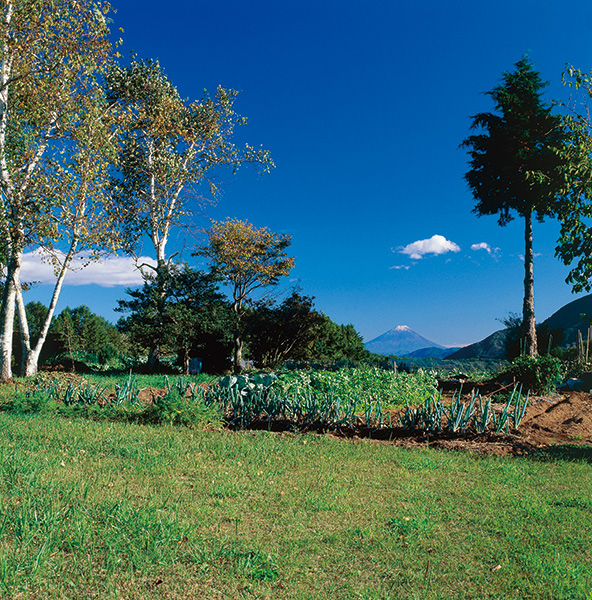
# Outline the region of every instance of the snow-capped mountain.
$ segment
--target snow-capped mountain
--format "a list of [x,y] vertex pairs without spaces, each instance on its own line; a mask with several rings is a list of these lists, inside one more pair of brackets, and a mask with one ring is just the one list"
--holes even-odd
[[445,348],[436,343],[425,338],[405,325],[400,325],[388,331],[365,344],[366,349],[374,353],[388,355],[405,356],[417,350],[425,348]]

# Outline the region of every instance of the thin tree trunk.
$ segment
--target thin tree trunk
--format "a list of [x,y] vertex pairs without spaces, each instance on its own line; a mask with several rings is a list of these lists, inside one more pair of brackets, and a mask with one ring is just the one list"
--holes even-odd
[[26,365],[28,357],[31,352],[31,342],[30,333],[26,311],[22,293],[22,285],[19,285],[17,289],[16,298],[16,303],[20,325],[21,339],[21,359],[20,372],[22,376],[26,371]]
[[235,332],[234,339],[234,374],[240,374],[242,369],[242,347],[243,345],[242,340],[242,336],[239,332]]
[[[47,337],[59,298],[65,276],[75,254],[78,243],[77,238],[72,241],[69,252],[65,258],[58,275],[46,317],[34,348],[30,346],[23,348],[23,354],[27,356],[23,357],[24,368],[23,376],[27,377],[36,375],[38,371],[38,365],[40,354]],[[16,296],[20,296],[20,303],[22,306],[22,291],[19,289]],[[26,324],[26,312],[23,316]],[[24,311],[19,310],[19,315]],[[28,325],[25,330],[28,332]]]
[[235,314],[235,319],[233,341],[234,345],[233,370],[235,374],[240,374],[242,369],[242,360],[243,338],[241,329],[242,305],[242,300],[240,294],[235,291],[233,302],[233,310]]
[[533,245],[532,218],[532,213],[530,210],[525,216],[525,246],[524,265],[525,269],[524,286],[523,321],[523,329],[525,340],[525,355],[533,357],[538,354],[534,302]]
[[164,245],[160,246],[154,245],[157,252],[157,265],[155,269],[156,277],[156,289],[157,299],[156,314],[157,321],[156,325],[160,335],[154,338],[148,354],[148,368],[151,373],[160,372],[161,343],[161,339],[164,327],[164,311],[166,307],[167,283],[168,270],[166,262],[164,259]]
[[2,323],[1,348],[1,358],[0,379],[7,380],[12,378],[12,355],[15,311],[16,305],[17,288],[20,280],[20,272],[22,260],[22,253],[18,250],[12,250],[8,261],[7,270],[7,275],[2,302],[2,306],[0,322]]

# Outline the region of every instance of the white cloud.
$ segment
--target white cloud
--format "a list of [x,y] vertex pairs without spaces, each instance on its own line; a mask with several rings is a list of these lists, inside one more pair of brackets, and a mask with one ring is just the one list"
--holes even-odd
[[482,242],[480,243],[472,244],[470,249],[474,251],[485,250],[489,254],[496,258],[499,254],[500,248],[495,247],[491,247],[487,242]]
[[[128,286],[142,285],[143,281],[134,259],[130,257],[120,257],[116,256],[103,258],[100,262],[93,261],[87,264],[83,257],[77,256],[72,262],[71,269],[66,275],[63,285],[72,285],[76,286],[94,284],[104,287]],[[56,278],[53,265],[43,258],[43,254],[38,250],[24,254],[21,275],[21,281],[36,282],[44,284],[53,284]],[[156,261],[147,257],[139,257],[139,264],[146,263],[154,265]],[[59,253],[57,258],[63,258],[64,254]]]
[[409,270],[410,268],[410,266],[406,265],[399,265],[395,266],[389,267],[389,269],[401,270],[401,269],[405,270]]
[[408,255],[411,259],[420,259],[426,254],[440,255],[449,252],[459,252],[460,248],[457,244],[448,240],[443,236],[437,234],[428,239],[416,241],[406,246],[400,250],[400,253]]

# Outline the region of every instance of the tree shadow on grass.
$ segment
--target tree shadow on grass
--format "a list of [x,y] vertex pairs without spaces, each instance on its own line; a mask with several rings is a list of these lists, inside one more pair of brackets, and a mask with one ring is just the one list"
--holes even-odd
[[536,454],[537,459],[554,461],[555,460],[562,460],[576,462],[583,462],[592,463],[592,445],[561,444],[563,445],[554,445],[539,449]]

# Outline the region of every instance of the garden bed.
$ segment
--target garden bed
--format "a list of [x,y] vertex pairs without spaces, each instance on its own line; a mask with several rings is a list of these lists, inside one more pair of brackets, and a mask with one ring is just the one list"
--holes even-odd
[[[531,397],[526,413],[519,429],[511,434],[477,434],[473,433],[457,434],[449,432],[427,435],[397,427],[369,428],[362,424],[357,427],[343,427],[333,430],[312,427],[307,430],[347,439],[370,439],[378,443],[388,443],[411,447],[430,447],[454,450],[464,450],[483,454],[499,456],[520,455],[533,455],[557,446],[568,444],[581,446],[592,444],[592,395],[581,392],[567,392],[545,397]],[[270,425],[265,419],[251,423],[250,430],[267,430],[278,433],[294,432],[294,424],[287,421],[276,421]],[[397,417],[393,413],[393,423]]]

